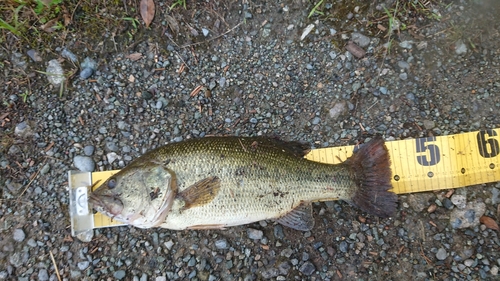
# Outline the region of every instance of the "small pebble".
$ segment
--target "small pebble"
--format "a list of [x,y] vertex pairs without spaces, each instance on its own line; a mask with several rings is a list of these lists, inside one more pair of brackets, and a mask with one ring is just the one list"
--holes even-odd
[[227,249],[229,246],[227,240],[223,239],[222,239],[215,241],[215,247],[218,249]]
[[279,275],[279,270],[276,268],[269,268],[269,269],[262,271],[261,274],[263,279],[268,280],[275,277]]
[[455,52],[457,55],[461,55],[467,53],[467,47],[465,43],[461,40],[458,40],[455,44]]
[[431,120],[424,120],[423,123],[424,128],[428,130],[430,130],[434,128],[435,126],[435,122]]
[[87,79],[91,77],[94,72],[94,69],[90,68],[83,68],[81,72],[80,73],[80,78],[83,79]]
[[450,222],[453,228],[468,228],[478,226],[480,223],[480,217],[485,213],[486,209],[486,205],[482,202],[474,201],[467,204],[465,208],[461,209],[457,208],[453,210],[450,214]]
[[81,171],[86,172],[93,172],[95,168],[95,164],[92,158],[91,158],[87,156],[75,156],[73,162],[74,166]]
[[43,175],[47,174],[50,170],[50,164],[46,163],[42,168],[40,171],[41,174]]
[[82,271],[89,267],[90,263],[89,261],[82,261],[77,263],[77,267]]
[[126,275],[126,272],[123,270],[119,270],[115,272],[114,272],[113,276],[115,276],[113,277],[119,280],[123,279]]
[[74,63],[77,63],[78,61],[78,60],[77,56],[66,48],[65,47],[61,53],[61,56],[69,60]]
[[411,41],[403,41],[399,43],[399,46],[405,49],[411,49],[412,47],[413,42]]
[[47,73],[46,75],[49,82],[56,88],[60,86],[63,81],[65,81],[64,71],[61,65],[58,60],[54,59],[49,61],[48,65],[45,72]]
[[225,77],[221,77],[219,80],[219,85],[220,87],[224,87],[226,83],[226,79]]
[[32,135],[32,131],[30,126],[25,122],[23,121],[16,125],[14,132],[15,135],[24,138]]
[[398,65],[401,69],[409,69],[410,67],[410,65],[405,61],[400,61],[399,60]]
[[451,201],[456,207],[460,209],[464,209],[466,206],[466,197],[462,195],[456,194],[455,194],[451,196]]
[[348,250],[348,245],[346,241],[342,241],[339,246],[340,251],[346,253]]
[[22,229],[18,228],[19,229],[14,229],[13,234],[13,238],[16,242],[20,242],[24,241],[25,237],[26,237],[25,233]]
[[470,267],[474,264],[474,260],[470,259],[468,259],[464,261],[464,265],[468,267]]
[[436,258],[439,260],[445,260],[447,258],[448,254],[444,248],[440,248],[437,252],[436,254]]
[[274,233],[273,231],[275,238],[279,239],[283,239],[284,237],[283,228],[280,224],[274,226]]
[[85,155],[88,156],[92,156],[94,152],[94,148],[95,150],[94,146],[90,145],[86,146],[85,146],[83,150]]
[[114,152],[109,152],[111,153],[107,153],[106,156],[108,163],[110,164],[114,163],[118,158],[119,160],[119,156]]
[[248,238],[258,240],[262,239],[263,235],[263,232],[260,230],[255,229],[251,228],[248,228],[247,231]]
[[498,275],[499,269],[499,267],[495,265],[491,267],[490,272],[493,276],[494,276]]
[[308,261],[303,264],[302,265],[299,269],[299,271],[303,273],[304,275],[309,276],[316,270],[315,266],[310,262]]
[[359,33],[352,33],[351,36],[351,40],[359,46],[363,48],[368,46],[370,44],[370,40],[371,40],[369,37]]
[[165,247],[169,250],[171,250],[173,245],[174,245],[174,242],[171,240],[168,241],[164,243]]
[[453,204],[450,199],[446,198],[444,198],[442,202],[444,207],[449,210],[453,209],[454,205],[453,207]]
[[49,280],[49,278],[48,271],[45,269],[43,268],[39,270],[38,276],[38,280],[41,281],[45,281]]
[[336,103],[335,104],[329,111],[329,115],[333,120],[337,120],[340,116],[348,112],[347,103],[344,101],[340,101]]
[[35,62],[41,62],[43,60],[38,51],[31,49],[27,51],[28,56]]

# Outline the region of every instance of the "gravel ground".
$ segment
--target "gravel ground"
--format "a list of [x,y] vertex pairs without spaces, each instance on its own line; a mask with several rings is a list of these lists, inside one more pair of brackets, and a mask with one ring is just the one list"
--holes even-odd
[[[378,132],[389,140],[444,135],[500,127],[500,35],[499,1],[425,1],[426,13],[408,13],[408,18],[394,19],[394,35],[388,37],[388,20],[382,7],[404,9],[398,1],[325,1],[322,10],[326,15],[307,17],[314,3],[284,0],[271,3],[263,1],[200,1],[168,14],[165,1],[157,1],[157,15],[150,28],[104,27],[104,35],[97,40],[89,34],[74,34],[54,50],[31,50],[25,47],[0,49],[2,64],[1,146],[0,165],[2,192],[0,216],[0,280],[58,280],[51,253],[63,280],[406,280],[497,280],[500,264],[499,233],[474,219],[466,226],[452,224],[463,209],[498,220],[500,216],[499,182],[454,190],[401,195],[398,210],[394,217],[382,220],[365,214],[343,202],[316,203],[314,207],[316,226],[312,231],[303,233],[270,222],[262,222],[221,231],[193,231],[145,230],[129,227],[119,227],[96,230],[93,241],[85,243],[71,237],[68,210],[67,171],[73,169],[101,171],[121,168],[145,152],[166,143],[213,135],[280,135],[283,139],[309,142],[314,148],[352,144]],[[62,66],[65,73],[74,71],[62,96],[43,73],[51,60],[61,58],[64,47],[82,61],[89,56],[83,76],[67,54]],[[96,6],[102,18],[115,11]],[[312,31],[301,41],[305,28],[314,23]],[[22,94],[30,92],[24,102]]]

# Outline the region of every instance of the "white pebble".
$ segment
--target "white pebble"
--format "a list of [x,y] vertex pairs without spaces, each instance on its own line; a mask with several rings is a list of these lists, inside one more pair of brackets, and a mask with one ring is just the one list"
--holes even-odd
[[25,238],[26,237],[24,231],[21,229],[14,229],[13,233],[13,237],[15,241],[20,242],[22,242]]

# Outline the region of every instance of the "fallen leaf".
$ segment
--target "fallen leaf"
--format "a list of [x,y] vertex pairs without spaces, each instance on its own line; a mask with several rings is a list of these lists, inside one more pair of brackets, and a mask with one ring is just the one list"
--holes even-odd
[[176,35],[178,34],[180,29],[177,20],[175,18],[169,15],[165,15],[165,18],[168,23],[168,25],[173,32],[174,32],[174,36],[178,36]]
[[41,0],[40,2],[46,6],[47,8],[51,8],[50,7],[52,0]]
[[190,26],[188,26],[192,35],[196,37],[199,35],[198,31]]
[[63,8],[63,12],[64,26],[68,26],[72,22],[72,18],[69,12],[68,11],[64,5]]
[[427,208],[428,213],[432,213],[437,209],[437,205],[435,204],[431,204],[428,208],[428,210]]
[[149,27],[154,17],[155,13],[155,5],[153,0],[141,0],[140,5],[140,12],[141,16],[145,23],[146,27]]
[[57,26],[58,20],[58,18],[53,18],[55,19],[50,20],[44,24],[40,26],[40,29],[48,33],[50,33],[54,32]]
[[136,61],[142,58],[142,53],[141,53],[135,52],[137,53],[134,53],[126,55],[126,59],[127,58],[133,61]]
[[351,41],[349,41],[345,48],[353,55],[359,59],[360,58],[364,57],[366,53],[364,50],[353,42]]
[[388,29],[386,28],[380,24],[379,25],[378,23],[377,28],[382,31],[386,31]]
[[480,219],[480,222],[486,226],[488,228],[493,229],[499,231],[500,231],[500,229],[498,225],[495,221],[495,220],[491,218],[486,216],[482,216]]
[[450,198],[454,193],[454,190],[452,189],[448,191],[445,196],[446,198]]

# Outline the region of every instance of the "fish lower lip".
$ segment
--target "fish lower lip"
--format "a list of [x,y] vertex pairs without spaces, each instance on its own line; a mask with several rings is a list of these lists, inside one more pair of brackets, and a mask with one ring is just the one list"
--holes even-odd
[[106,195],[96,196],[92,192],[89,196],[89,200],[88,201],[90,205],[91,205],[93,209],[98,210],[94,207],[99,207],[103,209],[107,212],[111,214],[116,216],[117,215],[122,211],[124,206],[122,201],[119,199],[115,197]]

